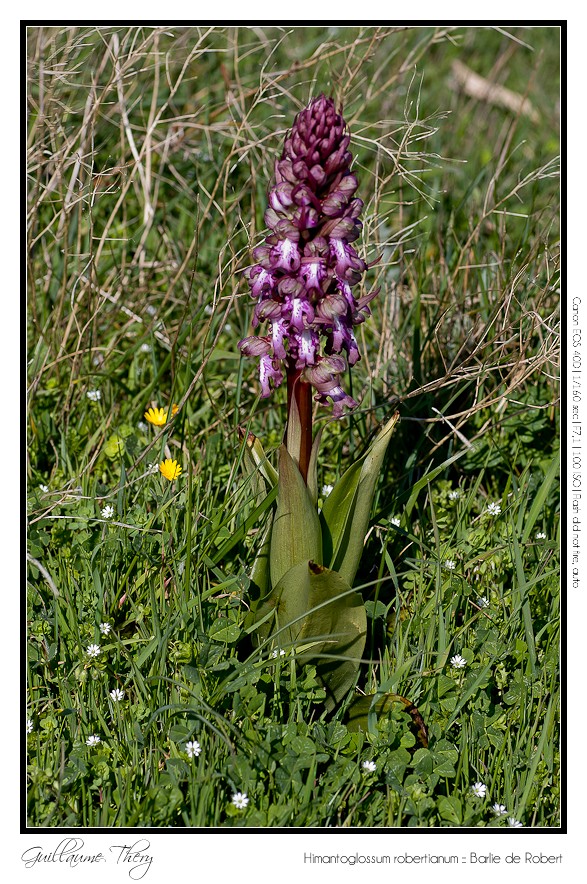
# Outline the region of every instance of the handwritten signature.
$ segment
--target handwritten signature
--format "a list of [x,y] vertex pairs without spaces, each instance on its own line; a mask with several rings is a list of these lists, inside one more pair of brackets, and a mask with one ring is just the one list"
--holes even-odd
[[38,864],[57,863],[64,863],[71,868],[75,868],[114,860],[115,864],[128,867],[129,877],[133,880],[141,880],[149,871],[154,856],[148,853],[151,843],[146,839],[140,839],[132,844],[119,844],[108,846],[108,853],[83,853],[84,841],[80,838],[66,838],[59,843],[56,849],[50,852],[45,852],[41,846],[31,847],[24,851],[21,858],[27,868],[32,868]]

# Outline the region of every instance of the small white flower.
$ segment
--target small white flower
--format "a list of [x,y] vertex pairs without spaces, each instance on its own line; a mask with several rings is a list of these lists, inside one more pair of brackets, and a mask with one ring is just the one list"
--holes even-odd
[[201,752],[201,747],[198,741],[190,741],[186,743],[185,750],[187,753],[189,758],[193,758],[199,756]]
[[271,658],[276,658],[279,656],[285,656],[285,650],[281,649],[274,649],[271,653]]
[[26,730],[27,734],[30,734],[33,730],[33,722],[31,719],[27,719],[26,726]]
[[99,390],[91,390],[86,393],[88,399],[95,402],[101,400],[101,391]]
[[487,788],[485,784],[481,782],[477,782],[472,785],[471,790],[474,796],[480,798],[484,798],[486,793]]
[[115,702],[121,701],[125,697],[125,693],[123,689],[117,687],[110,691],[110,695],[111,699]]
[[454,560],[450,559],[446,559],[444,563],[444,567],[449,570],[454,570],[456,567],[456,563]]
[[487,513],[491,515],[499,515],[501,512],[501,508],[500,504],[495,502],[490,502],[487,507]]
[[519,821],[512,817],[508,817],[507,822],[510,827],[512,827],[516,828],[523,827],[523,824]]
[[547,536],[545,532],[539,532],[537,533],[536,533],[535,537],[537,540],[541,540],[546,539],[546,535]]
[[477,603],[478,607],[483,608],[488,607],[490,603],[486,597],[481,597],[477,599]]
[[246,793],[236,792],[232,797],[232,802],[237,809],[243,809],[247,807],[249,800]]
[[496,816],[502,816],[507,814],[507,808],[503,804],[495,803],[491,808],[493,812]]
[[100,654],[101,650],[100,646],[97,644],[90,644],[87,649],[86,652],[88,656],[95,658]]
[[100,627],[100,631],[103,635],[107,635],[110,633],[111,629],[111,624],[107,622],[104,622],[100,624],[99,629]]
[[363,761],[361,766],[364,771],[367,772],[375,772],[376,768],[376,764],[374,761],[370,760],[365,760],[367,761]]
[[322,488],[322,494],[325,498],[326,497],[333,491],[333,485],[329,484],[325,484]]
[[114,508],[110,505],[106,505],[101,511],[101,516],[105,519],[111,519],[114,513]]
[[393,526],[399,527],[401,521],[399,517],[393,517],[390,521]]
[[152,348],[151,349],[151,345],[147,343],[143,343],[140,348],[140,352],[145,353],[150,353]]
[[99,736],[95,735],[90,735],[86,741],[87,746],[94,746],[101,742],[101,740]]
[[450,500],[455,500],[459,498],[460,496],[460,491],[458,490],[451,490],[448,495],[448,496]]
[[137,427],[142,433],[146,432],[148,428],[146,423],[144,421],[140,421],[137,423]]
[[456,654],[451,658],[450,663],[453,668],[458,669],[463,669],[466,665],[466,661],[460,654]]
[[146,471],[147,475],[154,475],[159,473],[159,464],[155,462],[153,463],[149,463],[147,466]]
[[38,486],[41,492],[46,493],[50,490],[49,489],[47,485],[42,484]]

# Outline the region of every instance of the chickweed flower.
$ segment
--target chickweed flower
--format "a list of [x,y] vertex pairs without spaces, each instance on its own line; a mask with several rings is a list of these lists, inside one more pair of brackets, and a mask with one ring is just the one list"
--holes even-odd
[[450,663],[453,668],[458,669],[463,669],[466,665],[466,660],[460,654],[456,654],[451,658]]
[[494,814],[499,817],[507,814],[507,808],[503,804],[495,803],[491,808]]
[[400,521],[401,521],[399,517],[393,517],[390,521],[393,526],[399,527],[400,525]]
[[452,500],[457,500],[460,496],[460,491],[455,489],[456,490],[451,490],[448,495],[449,499]]
[[286,653],[284,649],[274,649],[271,653],[271,658],[276,658],[279,656],[285,656]]
[[161,473],[167,480],[172,481],[180,476],[182,468],[178,465],[177,461],[169,458],[159,464],[159,469]]
[[371,760],[364,760],[361,765],[362,769],[367,773],[372,773],[376,771],[377,766],[375,762]]
[[370,315],[369,303],[378,291],[355,297],[352,289],[359,284],[368,266],[351,245],[358,237],[362,223],[359,218],[364,202],[353,196],[359,184],[356,175],[351,171],[352,155],[348,148],[350,141],[345,122],[332,100],[321,94],[298,114],[285,140],[282,156],[275,164],[275,182],[270,192],[265,221],[271,232],[253,254],[256,263],[248,273],[251,296],[256,300],[252,327],[267,323],[269,332],[264,336],[252,336],[240,341],[239,346],[244,356],[260,358],[261,396],[266,397],[287,378],[297,373],[303,383],[311,384],[316,392],[315,399],[323,405],[333,404],[333,416],[342,416],[344,407],[353,408],[357,404],[341,387],[341,374],[361,358],[353,329]]
[[519,821],[512,817],[508,817],[507,821],[508,825],[508,826],[516,828],[523,827],[523,823]]
[[101,510],[101,514],[102,518],[107,519],[111,519],[114,514],[114,510],[113,506],[109,505],[107,505]]
[[100,631],[103,635],[107,635],[110,633],[111,629],[112,628],[110,623],[104,622],[102,623],[101,623],[99,627]]
[[26,733],[29,734],[33,731],[33,722],[31,719],[27,719],[26,726]]
[[483,608],[488,607],[490,603],[486,597],[481,597],[477,599],[477,603],[478,607]]
[[49,489],[47,485],[42,484],[38,486],[41,492],[46,493],[50,490]]
[[472,785],[471,790],[474,796],[480,798],[484,798],[486,794],[486,789],[487,789],[486,785],[481,782],[477,782]]
[[547,536],[545,532],[539,532],[537,533],[536,533],[535,537],[537,540],[541,540],[546,539],[546,535]]
[[246,793],[236,792],[232,797],[232,802],[236,808],[241,809],[245,809],[249,803],[249,799]]
[[91,390],[86,393],[87,398],[91,401],[97,402],[96,401],[101,401],[101,391],[99,390]]
[[99,743],[101,742],[101,738],[97,735],[90,735],[86,741],[86,745],[90,746],[91,747],[95,746]]
[[90,644],[87,649],[86,652],[89,657],[95,658],[99,656],[101,649],[98,644]]
[[500,504],[495,502],[490,502],[487,507],[487,513],[491,515],[499,515],[501,512],[501,508]]
[[123,689],[117,687],[110,691],[109,694],[112,700],[115,702],[121,701],[125,697],[125,693]]
[[199,756],[201,752],[201,747],[198,741],[188,741],[185,746],[185,750],[189,758],[193,758]]
[[167,410],[160,408],[155,408],[151,407],[145,412],[144,416],[147,421],[155,426],[161,427],[165,425],[167,421]]
[[450,559],[446,559],[444,563],[444,567],[449,570],[454,570],[456,567],[456,563],[454,560]]
[[322,494],[325,498],[326,497],[333,491],[333,486],[330,484],[324,484],[322,488]]

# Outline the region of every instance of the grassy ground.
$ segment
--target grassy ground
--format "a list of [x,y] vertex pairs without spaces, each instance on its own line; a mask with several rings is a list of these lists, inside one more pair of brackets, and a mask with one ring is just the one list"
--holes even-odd
[[[560,826],[559,746],[558,419],[558,29],[517,27],[510,34],[487,28],[117,28],[30,28],[28,33],[29,103],[29,357],[28,818],[29,826],[394,826]],[[236,342],[249,333],[252,305],[242,273],[263,233],[263,213],[274,160],[296,111],[322,90],[343,104],[366,212],[361,252],[373,265],[366,284],[382,287],[358,341],[364,358],[352,371],[352,393],[362,406],[354,415],[324,429],[319,482],[330,485],[366,446],[378,424],[398,407],[401,415],[379,488],[358,580],[369,614],[369,639],[357,691],[401,694],[416,705],[429,731],[424,748],[403,705],[395,703],[364,732],[349,728],[344,706],[328,717],[313,668],[257,651],[244,631],[248,577],[261,524],[251,517],[258,491],[243,469],[239,425],[256,433],[270,452],[280,443],[285,419],[284,391],[260,401],[255,364],[240,358]],[[161,431],[144,422],[145,409],[176,404],[180,411]],[[167,456],[179,460],[182,476],[170,483],[150,466]],[[198,741],[202,753],[189,758],[187,742]],[[249,798],[242,809],[230,800],[239,791]]]

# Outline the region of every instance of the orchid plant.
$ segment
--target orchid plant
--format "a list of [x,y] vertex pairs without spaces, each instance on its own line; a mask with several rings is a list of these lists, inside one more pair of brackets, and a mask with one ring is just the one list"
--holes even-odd
[[249,627],[260,643],[271,642],[283,650],[293,646],[298,663],[313,662],[327,693],[326,707],[336,708],[354,685],[364,650],[366,635],[366,612],[361,595],[353,586],[364,544],[377,479],[398,414],[394,415],[382,428],[367,453],[346,470],[318,511],[317,463],[321,432],[312,437],[313,399],[339,419],[358,404],[343,388],[342,374],[361,358],[353,329],[370,315],[369,304],[378,290],[359,296],[356,290],[368,267],[352,245],[360,235],[363,201],[355,196],[359,181],[351,168],[350,134],[332,99],[321,94],[296,116],[277,163],[265,218],[270,234],[252,253],[256,263],[247,273],[252,297],[256,300],[252,325],[263,332],[241,340],[239,346],[245,356],[258,357],[261,395],[266,398],[285,381],[287,385],[287,421],[284,444],[280,445],[277,471],[269,464],[259,440],[251,434],[245,439],[248,467],[263,476],[276,498],[276,508],[268,524],[251,573],[251,608]]

